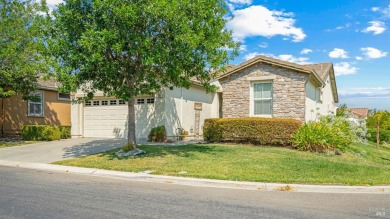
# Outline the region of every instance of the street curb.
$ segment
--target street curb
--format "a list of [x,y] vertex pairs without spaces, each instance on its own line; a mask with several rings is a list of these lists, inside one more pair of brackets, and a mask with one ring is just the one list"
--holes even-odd
[[264,191],[274,191],[297,192],[329,193],[356,193],[379,194],[390,194],[390,186],[351,186],[329,185],[314,185],[292,184],[275,183],[247,182],[231,181],[207,179],[180,177],[156,175],[145,173],[124,172],[98,169],[92,168],[84,168],[41,163],[23,162],[3,160],[0,160],[0,165],[3,166],[25,168],[29,169],[51,171],[84,175],[102,177],[119,179],[132,181],[147,182],[170,184],[190,186],[201,187],[223,188],[228,189],[238,189]]

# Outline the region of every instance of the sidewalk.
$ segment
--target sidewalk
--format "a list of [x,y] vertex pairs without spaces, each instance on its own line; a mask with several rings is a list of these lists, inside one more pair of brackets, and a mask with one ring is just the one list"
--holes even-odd
[[64,166],[50,164],[14,161],[6,160],[0,160],[0,166],[4,166],[24,168],[48,171],[61,172],[91,176],[112,178],[133,181],[160,183],[181,185],[201,187],[208,187],[232,189],[239,189],[263,191],[275,191],[298,192],[332,193],[359,193],[382,194],[390,194],[390,186],[349,186],[327,185],[309,185],[293,184],[271,183],[244,182],[204,179],[153,175],[146,173],[140,173],[126,172],[103,170],[99,169]]

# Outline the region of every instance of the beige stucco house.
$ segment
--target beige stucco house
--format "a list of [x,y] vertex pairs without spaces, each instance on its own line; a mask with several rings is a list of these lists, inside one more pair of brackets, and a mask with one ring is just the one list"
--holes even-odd
[[[168,136],[173,137],[177,136],[181,129],[187,130],[190,135],[202,135],[203,121],[208,118],[259,117],[294,118],[304,122],[317,119],[321,115],[334,114],[338,98],[333,65],[329,63],[306,65],[300,65],[263,56],[258,56],[237,66],[230,66],[228,70],[215,79],[212,83],[220,88],[217,93],[206,93],[205,89],[194,81],[190,89],[172,87],[163,89],[152,96],[140,96],[136,98],[136,135],[138,139],[146,140],[151,128],[161,125],[166,127]],[[97,92],[93,100],[86,102],[72,105],[72,137],[100,137],[123,138],[127,137],[127,102],[111,97],[107,97],[102,93]],[[72,98],[84,97],[85,94],[79,91]]]
[[71,118],[71,110],[70,97],[69,93],[62,93],[57,90],[59,84],[54,81],[42,81],[38,81],[38,90],[33,93],[39,99],[34,101],[28,100],[23,100],[21,95],[17,95],[4,99],[0,99],[0,135],[15,134],[20,134],[23,126],[26,125],[53,125],[57,126],[62,125],[69,126]]

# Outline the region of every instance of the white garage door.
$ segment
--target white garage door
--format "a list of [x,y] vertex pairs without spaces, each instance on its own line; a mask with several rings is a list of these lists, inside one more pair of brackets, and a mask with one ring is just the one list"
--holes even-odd
[[[127,102],[120,100],[93,100],[85,103],[84,112],[84,137],[92,137],[115,138],[127,138],[127,117],[128,113]],[[152,126],[153,119],[152,119],[154,112],[154,98],[141,98],[137,99],[136,112],[136,135],[138,139],[145,139],[149,133]]]

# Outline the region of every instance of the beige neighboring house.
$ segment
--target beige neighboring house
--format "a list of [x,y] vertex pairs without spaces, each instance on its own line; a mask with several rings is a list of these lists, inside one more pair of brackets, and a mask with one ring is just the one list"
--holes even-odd
[[0,99],[0,134],[20,134],[23,126],[26,125],[63,125],[70,126],[71,108],[70,95],[65,93],[61,93],[57,91],[58,82],[52,81],[38,81],[38,90],[33,93],[40,99],[36,101],[25,100],[24,101],[20,95],[13,96],[5,99]]
[[[163,89],[154,95],[146,96],[137,96],[136,101],[136,135],[138,140],[145,140],[153,127],[162,125],[166,127],[168,136],[173,138],[179,134],[181,129],[187,130],[190,135],[202,135],[203,121],[208,118],[260,117],[293,118],[304,122],[317,119],[321,115],[335,114],[335,104],[338,100],[334,71],[331,63],[300,65],[263,56],[258,56],[237,66],[229,66],[228,70],[212,82],[220,89],[215,93],[206,93],[205,89],[195,81],[189,89],[172,87]],[[72,137],[94,137],[123,138],[127,137],[127,102],[111,97],[106,97],[102,92],[96,92],[93,100],[78,104],[72,104]],[[86,96],[80,91],[74,94],[73,98],[78,98]]]
[[333,66],[332,63],[325,63],[305,65],[301,65],[264,56],[259,55],[239,65],[230,67],[227,72],[221,75],[217,78],[221,86],[222,98],[222,117],[228,118],[245,117],[258,117],[291,118],[305,122],[315,120],[321,115],[335,114],[336,108],[335,104],[338,103],[338,96]]
[[366,119],[368,118],[369,110],[368,108],[348,108],[347,110],[350,112],[355,116],[359,118],[363,118]]

